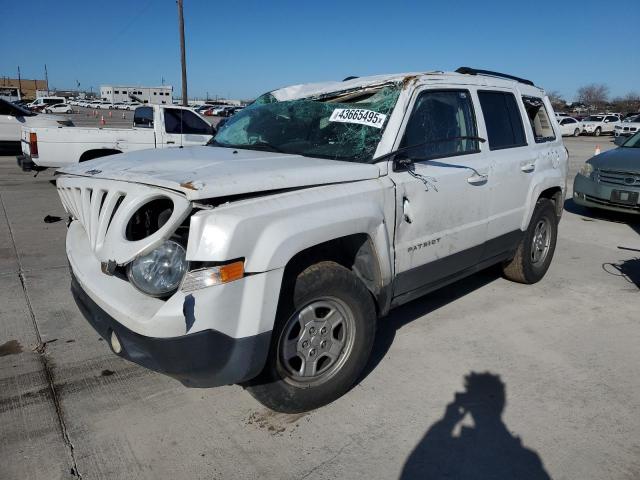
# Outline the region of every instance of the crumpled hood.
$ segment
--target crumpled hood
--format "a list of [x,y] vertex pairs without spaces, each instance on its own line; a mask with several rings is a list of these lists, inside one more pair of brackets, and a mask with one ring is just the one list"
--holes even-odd
[[60,173],[89,177],[124,181],[162,187],[184,193],[189,200],[194,200],[265,191],[371,179],[379,177],[379,168],[375,165],[322,159],[278,153],[205,146],[183,148],[153,149],[109,156],[59,169]]
[[619,147],[602,153],[589,159],[588,161],[595,169],[616,170],[630,172],[640,172],[640,148],[627,148]]

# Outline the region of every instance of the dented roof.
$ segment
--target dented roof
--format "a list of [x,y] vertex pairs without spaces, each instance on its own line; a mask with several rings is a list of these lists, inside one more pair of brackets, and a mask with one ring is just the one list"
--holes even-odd
[[404,83],[403,87],[409,84],[411,80],[420,81],[424,79],[457,80],[465,79],[465,83],[482,85],[517,84],[524,90],[531,90],[543,91],[539,87],[526,85],[513,80],[497,77],[482,75],[471,75],[454,72],[432,71],[410,72],[359,77],[344,81],[333,81],[292,85],[268,92],[279,101],[286,101],[319,96],[336,92],[368,88],[391,83]]

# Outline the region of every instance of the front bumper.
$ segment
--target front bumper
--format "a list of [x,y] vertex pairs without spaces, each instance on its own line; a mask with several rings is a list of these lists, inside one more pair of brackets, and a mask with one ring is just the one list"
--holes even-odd
[[71,289],[74,299],[80,310],[95,330],[110,344],[111,336],[114,331],[122,347],[120,356],[137,364],[172,377],[189,387],[212,387],[245,381],[254,377],[262,370],[269,349],[271,332],[265,332],[250,337],[234,338],[212,329],[170,338],[157,338],[140,335],[128,329],[119,323],[96,304],[81,287],[72,271]]
[[625,204],[611,201],[611,195],[613,190],[622,190],[635,192],[640,190],[638,188],[622,186],[610,185],[597,182],[578,173],[574,179],[573,190],[573,199],[576,204],[588,207],[597,208],[623,213],[631,213],[640,214],[640,201],[634,205]]

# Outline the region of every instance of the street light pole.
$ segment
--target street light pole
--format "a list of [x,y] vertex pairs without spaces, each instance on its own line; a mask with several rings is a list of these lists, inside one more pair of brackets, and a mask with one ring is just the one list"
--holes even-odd
[[178,9],[179,29],[180,40],[181,62],[182,84],[182,106],[188,106],[187,80],[185,51],[184,23],[183,12],[183,0],[177,0]]

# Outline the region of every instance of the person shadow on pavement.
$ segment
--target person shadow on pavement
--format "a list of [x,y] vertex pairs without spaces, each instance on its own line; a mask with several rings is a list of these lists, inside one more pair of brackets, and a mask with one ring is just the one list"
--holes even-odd
[[[535,480],[551,478],[546,471],[540,458],[535,451],[524,447],[520,438],[511,434],[501,418],[506,404],[506,396],[505,385],[499,376],[488,372],[482,373],[471,372],[465,379],[465,391],[456,393],[452,402],[447,405],[443,418],[431,426],[420,443],[415,448],[404,465],[401,480],[425,479],[430,480],[444,479],[479,480]],[[473,426],[465,425],[472,422]]]

